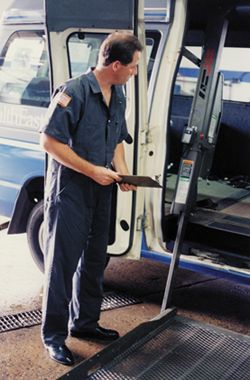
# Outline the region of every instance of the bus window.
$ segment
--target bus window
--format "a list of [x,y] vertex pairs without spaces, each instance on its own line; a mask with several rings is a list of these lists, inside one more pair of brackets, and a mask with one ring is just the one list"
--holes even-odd
[[[250,57],[250,49],[243,48],[226,47],[223,49],[220,66],[220,70],[224,76],[223,95],[223,100],[246,102],[250,102],[250,71],[249,67]],[[186,95],[193,96],[195,91],[198,74],[198,68],[191,62],[187,58],[183,57],[178,71],[175,89],[175,95]],[[201,47],[189,46],[188,49],[198,57],[201,58]]]
[[[198,76],[199,72],[199,68],[192,62],[185,57],[183,55],[177,75],[174,91],[174,94],[177,95],[193,96],[195,92],[197,81]],[[187,49],[193,53],[197,58],[201,59],[201,47],[187,47]]]
[[224,76],[223,100],[226,100],[244,102],[250,102],[250,65],[249,67],[250,59],[250,48],[231,48],[225,47],[223,50],[221,62],[221,70]]
[[50,90],[48,72],[48,66],[44,34],[38,32],[20,31],[13,34],[8,41],[3,50],[1,58],[0,75],[0,102],[14,104],[22,104],[41,107],[47,107],[50,99]]

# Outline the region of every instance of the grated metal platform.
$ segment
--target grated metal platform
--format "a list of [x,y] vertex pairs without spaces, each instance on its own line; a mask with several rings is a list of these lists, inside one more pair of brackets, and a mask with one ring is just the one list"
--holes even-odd
[[[0,333],[12,330],[26,327],[30,327],[41,323],[42,313],[40,309],[36,309],[38,310],[34,310],[0,317]],[[139,303],[142,301],[137,298],[124,294],[111,293],[104,296],[101,308],[102,311],[105,311],[130,305]]]
[[142,301],[138,298],[128,295],[120,293],[121,294],[115,293],[109,293],[111,294],[106,294],[103,299],[101,310],[104,311],[127,306],[134,304],[141,303]]
[[95,357],[83,363],[61,378],[62,379],[115,380],[209,380],[250,380],[250,337],[237,334],[227,330],[214,328],[210,325],[206,325],[176,316],[166,316],[156,321],[152,321],[140,326],[131,333],[109,346],[110,354],[104,350]]
[[27,327],[33,326],[41,323],[41,310],[37,309],[38,310],[35,310],[24,312],[19,313],[0,317],[0,332],[5,332],[11,330]]

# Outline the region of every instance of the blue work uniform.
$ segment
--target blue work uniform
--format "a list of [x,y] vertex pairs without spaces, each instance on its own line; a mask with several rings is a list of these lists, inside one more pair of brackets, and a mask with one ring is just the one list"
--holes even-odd
[[[99,319],[102,299],[103,274],[105,268],[108,240],[112,185],[102,186],[88,177],[64,166],[51,158],[47,175],[45,194],[45,281],[43,303],[42,338],[45,344],[63,344],[68,334],[68,329],[85,331],[96,326]],[[117,144],[122,142],[127,136],[127,130],[125,120],[125,99],[122,88],[118,86],[112,86],[112,93],[109,108],[105,103],[98,83],[94,74],[91,72],[70,80],[57,91],[48,112],[48,120],[42,131],[63,143],[68,145],[81,157],[96,165],[110,167]]]

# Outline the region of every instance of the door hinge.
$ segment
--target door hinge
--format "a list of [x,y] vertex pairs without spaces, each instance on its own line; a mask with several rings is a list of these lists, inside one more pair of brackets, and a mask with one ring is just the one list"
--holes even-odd
[[147,229],[147,218],[145,214],[138,216],[136,223],[136,229],[137,231],[141,231],[145,229],[146,227]]

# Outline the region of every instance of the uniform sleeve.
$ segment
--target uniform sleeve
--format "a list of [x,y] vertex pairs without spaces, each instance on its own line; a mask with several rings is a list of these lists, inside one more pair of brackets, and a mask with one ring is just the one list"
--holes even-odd
[[126,103],[126,99],[122,87],[120,87],[118,88],[119,100],[120,105],[121,103],[122,109],[122,115],[121,128],[120,135],[118,139],[118,143],[120,143],[127,138],[128,134],[127,126],[125,117]]
[[58,140],[63,143],[68,144],[74,132],[77,127],[80,117],[84,102],[83,96],[80,97],[71,87],[64,86],[57,89],[54,94],[46,115],[46,121],[44,125],[40,131],[45,133]]
[[127,138],[128,134],[128,132],[126,123],[125,116],[121,127],[121,131],[118,141],[118,143],[120,143]]

